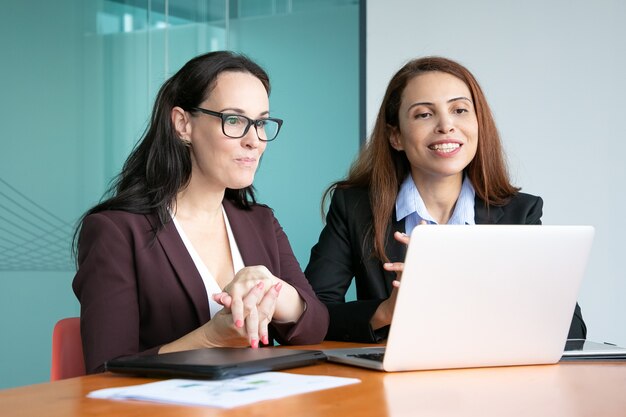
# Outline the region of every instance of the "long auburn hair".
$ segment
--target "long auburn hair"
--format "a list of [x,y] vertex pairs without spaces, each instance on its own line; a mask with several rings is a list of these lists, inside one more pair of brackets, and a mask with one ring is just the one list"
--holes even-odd
[[[172,109],[177,106],[187,110],[197,107],[208,97],[215,86],[217,78],[222,72],[247,72],[260,80],[269,95],[271,89],[268,75],[260,66],[245,56],[228,51],[218,51],[197,56],[189,61],[162,85],[156,97],[150,120],[142,137],[125,162],[121,171],[115,178],[106,192],[102,201],[87,211],[79,220],[74,235],[72,248],[74,256],[76,256],[82,222],[87,215],[109,210],[121,210],[139,214],[157,214],[158,222],[154,231],[155,235],[170,219],[169,211],[179,191],[187,186],[191,176],[192,166],[190,150],[179,137],[171,120]],[[248,209],[256,203],[253,186],[240,189],[226,189],[224,197],[243,209]]]
[[352,165],[347,178],[331,185],[324,194],[323,202],[335,188],[368,187],[373,217],[370,233],[365,235],[367,240],[373,234],[373,255],[383,261],[388,261],[385,251],[385,234],[390,225],[399,188],[403,181],[410,174],[410,164],[404,151],[396,151],[390,144],[389,139],[393,130],[399,128],[399,110],[404,90],[409,81],[423,73],[436,71],[451,74],[465,83],[470,90],[478,121],[478,141],[476,155],[464,170],[475,189],[477,195],[484,201],[487,208],[506,204],[519,190],[510,183],[500,138],[493,116],[482,90],[474,76],[462,65],[449,59],[434,56],[411,60],[394,75],[389,83],[378,113],[371,136]]

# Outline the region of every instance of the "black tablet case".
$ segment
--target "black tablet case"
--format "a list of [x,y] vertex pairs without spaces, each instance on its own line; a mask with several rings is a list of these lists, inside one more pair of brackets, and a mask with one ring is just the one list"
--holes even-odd
[[155,355],[144,356],[138,355],[124,357],[105,362],[105,370],[118,373],[124,373],[145,376],[157,376],[214,379],[224,379],[262,372],[279,370],[310,365],[325,361],[326,357],[322,351],[316,350],[281,349],[270,347],[257,349],[245,348],[211,348],[185,351]]

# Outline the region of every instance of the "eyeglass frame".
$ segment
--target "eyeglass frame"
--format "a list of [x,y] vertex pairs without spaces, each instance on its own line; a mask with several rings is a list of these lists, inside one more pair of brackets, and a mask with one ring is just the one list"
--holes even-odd
[[[250,126],[254,125],[258,139],[263,142],[269,142],[275,140],[279,133],[283,123],[282,119],[267,117],[269,118],[257,119],[252,119],[244,115],[233,113],[228,113],[218,112],[198,107],[193,107],[188,110],[191,111],[198,111],[205,114],[221,118],[222,122],[221,125],[223,134],[229,138],[234,139],[241,139],[248,133]],[[226,133],[224,124],[228,116],[242,117],[247,120],[248,123],[243,132],[240,136],[233,136]],[[276,134],[273,139],[263,139],[259,136],[257,123],[266,121],[270,120],[278,124],[278,128]]]

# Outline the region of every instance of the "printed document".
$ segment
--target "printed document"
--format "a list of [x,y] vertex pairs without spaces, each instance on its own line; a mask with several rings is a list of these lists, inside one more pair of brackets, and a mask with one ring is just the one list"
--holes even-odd
[[359,383],[360,379],[323,376],[302,375],[279,372],[266,372],[223,380],[206,380],[172,379],[128,387],[111,388],[94,391],[87,395],[91,398],[126,400],[137,400],[159,402],[174,404],[197,405],[224,408],[230,408],[245,405],[264,400],[281,398],[288,396]]

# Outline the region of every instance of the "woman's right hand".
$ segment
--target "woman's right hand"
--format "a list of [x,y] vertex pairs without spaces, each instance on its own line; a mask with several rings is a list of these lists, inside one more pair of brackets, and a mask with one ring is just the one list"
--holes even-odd
[[265,290],[266,281],[259,281],[246,294],[241,292],[235,297],[225,291],[213,296],[214,300],[224,306],[206,325],[206,338],[213,346],[250,346],[257,349],[259,341],[269,344],[269,332],[268,327],[276,308],[276,303],[282,287],[282,280],[278,282],[270,286],[269,290]]
[[250,346],[257,349],[260,340],[264,343],[269,343],[268,325],[271,321],[276,306],[276,302],[282,286],[282,282],[271,286],[269,291],[264,291],[264,282],[259,282],[244,295],[242,302],[249,306],[255,306],[252,313],[247,308],[248,314],[244,319],[246,325],[236,326],[231,307],[232,298],[226,293],[215,294],[214,298],[225,306],[205,324],[184,336],[174,341],[164,345],[159,350],[159,354],[210,347],[243,347]]
[[[393,281],[393,288],[390,296],[380,304],[371,319],[370,322],[372,329],[376,330],[390,324],[392,318],[399,285],[404,267],[404,263],[400,262],[393,263],[384,263],[383,268],[388,271],[396,272],[396,280]],[[409,241],[409,237],[405,233],[395,232],[393,237],[398,241],[408,245]]]
[[[376,330],[385,326],[390,325],[395,307],[396,300],[404,266],[404,262],[397,262],[395,263],[384,263],[383,268],[388,271],[395,272],[396,274],[396,279],[392,283],[393,288],[390,296],[380,304],[371,319],[370,322],[372,329]],[[410,240],[409,236],[404,233],[396,231],[394,234],[394,238],[399,242],[408,245]],[[423,225],[427,224],[426,221],[422,220],[419,225]]]

